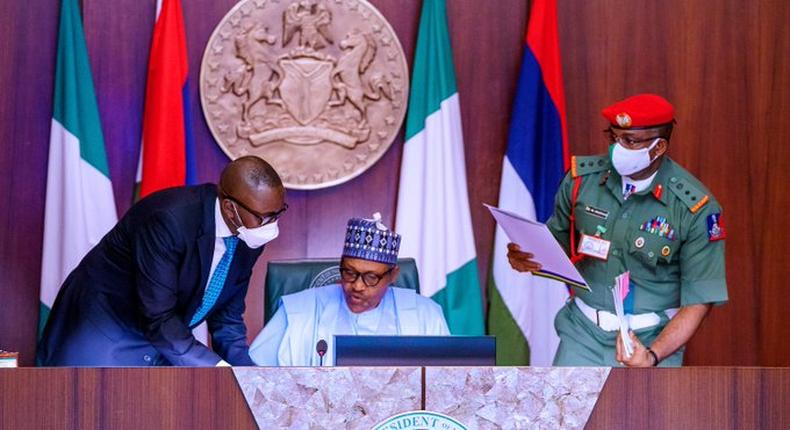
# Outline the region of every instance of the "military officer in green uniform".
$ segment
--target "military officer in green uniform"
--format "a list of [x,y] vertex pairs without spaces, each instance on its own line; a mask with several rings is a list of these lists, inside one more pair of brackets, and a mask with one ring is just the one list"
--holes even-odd
[[[674,109],[668,101],[657,95],[641,94],[616,103],[602,110],[611,125],[606,131],[611,143],[608,155],[573,158],[571,169],[562,182],[555,201],[555,210],[547,225],[557,240],[563,245],[592,290],[574,289],[574,295],[556,316],[554,325],[561,340],[553,364],[579,366],[681,366],[685,345],[695,332],[713,304],[722,304],[728,299],[725,277],[724,239],[726,235],[721,217],[721,208],[708,189],[667,155],[674,122]],[[634,348],[631,356],[625,353],[615,312],[612,290],[616,276],[630,271],[630,291],[622,300]],[[540,265],[527,250],[522,250],[515,244],[509,244],[508,259],[515,270],[529,272],[538,270]]]

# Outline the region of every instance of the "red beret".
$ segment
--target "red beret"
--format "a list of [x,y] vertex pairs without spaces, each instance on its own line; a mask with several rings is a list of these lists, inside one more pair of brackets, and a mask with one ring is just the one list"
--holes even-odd
[[602,114],[613,126],[624,129],[633,128],[649,128],[664,125],[672,122],[674,118],[674,108],[667,100],[660,96],[652,94],[639,94],[617,102],[603,109]]

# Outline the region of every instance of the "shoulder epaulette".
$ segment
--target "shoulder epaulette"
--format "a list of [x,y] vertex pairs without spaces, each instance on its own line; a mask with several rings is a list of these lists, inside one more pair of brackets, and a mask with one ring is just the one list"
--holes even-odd
[[573,178],[598,172],[609,169],[610,165],[609,157],[606,155],[599,155],[595,156],[573,156],[571,160],[571,174]]
[[710,198],[707,193],[688,179],[677,177],[671,177],[670,180],[669,188],[689,209],[691,213],[696,213],[709,202]]

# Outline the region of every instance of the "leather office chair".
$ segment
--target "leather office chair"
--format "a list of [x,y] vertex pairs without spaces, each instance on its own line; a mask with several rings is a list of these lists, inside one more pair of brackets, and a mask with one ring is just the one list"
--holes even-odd
[[[268,262],[265,289],[264,324],[266,324],[279,307],[281,296],[297,292],[307,288],[313,288],[340,282],[339,266],[340,258],[336,259],[307,259],[274,261]],[[400,274],[394,285],[398,287],[413,289],[419,293],[419,279],[415,260],[412,258],[398,259]]]

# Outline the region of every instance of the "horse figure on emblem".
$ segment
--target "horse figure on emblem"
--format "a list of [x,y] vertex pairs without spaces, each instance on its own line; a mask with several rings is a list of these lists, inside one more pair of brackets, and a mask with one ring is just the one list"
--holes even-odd
[[329,104],[333,106],[342,105],[347,99],[358,112],[362,121],[366,119],[366,109],[365,98],[374,101],[380,100],[382,96],[392,101],[391,81],[380,73],[374,74],[367,82],[363,82],[363,76],[375,58],[377,47],[374,39],[371,35],[355,30],[348,34],[338,45],[345,53],[340,57],[332,74],[332,84],[338,98]]
[[280,83],[283,73],[276,61],[273,60],[267,50],[267,45],[275,45],[276,37],[268,33],[268,29],[256,26],[238,35],[234,40],[235,56],[243,62],[241,66],[234,70],[229,71],[225,76],[221,90],[226,93],[231,91],[238,97],[247,97],[242,101],[241,123],[247,124],[250,119],[250,111],[253,106],[262,100],[276,104],[282,103],[273,99],[273,95]]

